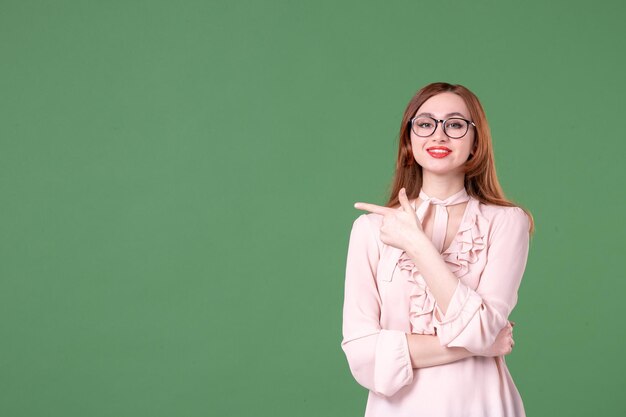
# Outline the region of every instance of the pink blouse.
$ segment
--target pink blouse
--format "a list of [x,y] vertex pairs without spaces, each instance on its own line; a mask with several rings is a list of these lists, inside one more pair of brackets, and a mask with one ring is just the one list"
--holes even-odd
[[[458,231],[449,247],[442,251],[442,256],[459,281],[445,314],[440,311],[423,278],[413,263],[403,251],[381,242],[379,236],[382,216],[374,213],[362,214],[353,223],[347,257],[343,319],[343,349],[356,382],[370,390],[365,413],[366,417],[525,416],[523,403],[508,371],[504,357],[480,356],[495,340],[499,332],[506,324],[510,313],[517,301],[517,293],[526,264],[529,244],[529,220],[522,208],[486,205],[471,196]],[[441,344],[450,347],[463,347],[477,355],[448,364],[418,369],[412,369],[405,333],[437,335]],[[441,322],[433,313],[437,309]]]

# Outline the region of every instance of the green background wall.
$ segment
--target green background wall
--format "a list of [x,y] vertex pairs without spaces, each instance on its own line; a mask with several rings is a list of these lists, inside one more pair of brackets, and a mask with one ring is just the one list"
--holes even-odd
[[424,84],[440,80],[467,85],[482,99],[492,127],[500,179],[509,197],[532,210],[538,226],[515,312],[517,346],[507,361],[530,416],[622,416],[626,411],[622,392],[626,385],[624,303],[624,190],[625,5],[619,1],[498,2],[350,1],[0,1],[0,416],[362,416],[367,392],[352,379],[340,345],[344,269],[350,226],[360,213],[351,206],[357,200],[384,203],[392,175],[400,117],[409,98]]

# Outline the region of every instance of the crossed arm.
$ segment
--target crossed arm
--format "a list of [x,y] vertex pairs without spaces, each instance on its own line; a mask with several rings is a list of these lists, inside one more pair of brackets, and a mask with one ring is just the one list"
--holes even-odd
[[442,346],[437,336],[431,335],[406,334],[412,368],[422,368],[450,363],[473,356],[490,356],[488,357],[508,355],[511,352],[514,345],[512,334],[513,323],[509,322],[506,327],[501,330],[492,346],[480,355],[475,354],[462,347],[450,347]]

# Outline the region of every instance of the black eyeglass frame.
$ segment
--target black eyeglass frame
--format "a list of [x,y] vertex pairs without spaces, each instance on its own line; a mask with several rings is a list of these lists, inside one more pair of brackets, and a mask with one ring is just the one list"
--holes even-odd
[[[461,139],[466,136],[469,130],[470,125],[475,128],[476,126],[472,121],[459,117],[452,117],[445,119],[436,119],[432,117],[428,116],[420,116],[420,118],[428,118],[435,121],[435,127],[432,133],[426,136],[419,135],[414,129],[414,125],[415,121],[418,117],[417,115],[410,120],[410,127],[413,132],[420,137],[429,137],[433,135],[436,131],[440,122],[441,122],[443,131],[450,139]],[[466,130],[462,136],[456,137],[449,136],[446,130],[446,122],[450,120],[455,120],[453,119],[463,120],[468,124]]]

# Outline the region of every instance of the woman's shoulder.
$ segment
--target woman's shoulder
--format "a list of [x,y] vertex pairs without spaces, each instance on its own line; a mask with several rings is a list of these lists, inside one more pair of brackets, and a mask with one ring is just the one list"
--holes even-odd
[[512,216],[526,215],[524,211],[521,207],[517,206],[505,206],[487,203],[484,203],[476,199],[475,200],[478,208],[485,216],[494,217],[504,215],[514,215]]
[[353,222],[353,228],[366,229],[374,231],[377,231],[382,225],[383,216],[375,213],[361,213]]
[[371,248],[368,250],[381,252],[380,251],[383,245],[380,239],[380,228],[382,224],[382,216],[374,213],[363,213],[354,219],[350,235],[350,244],[358,247]]
[[476,200],[476,206],[477,210],[490,224],[492,230],[496,228],[526,228],[528,231],[530,224],[530,220],[528,215],[520,206],[503,206],[494,204],[484,203]]

